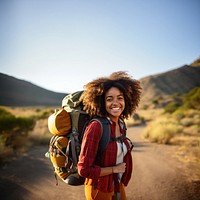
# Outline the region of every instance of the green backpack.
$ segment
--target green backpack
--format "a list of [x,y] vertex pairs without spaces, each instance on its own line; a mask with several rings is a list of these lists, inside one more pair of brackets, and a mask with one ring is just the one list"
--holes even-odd
[[62,107],[59,111],[55,111],[48,119],[48,126],[49,130],[53,135],[50,141],[49,146],[49,150],[46,154],[50,159],[54,169],[55,175],[57,175],[66,183],[70,185],[82,185],[84,182],[84,178],[79,175],[77,171],[77,165],[80,152],[81,148],[81,144],[86,126],[94,120],[97,120],[102,126],[102,133],[99,145],[97,156],[103,152],[107,146],[110,140],[110,127],[109,122],[107,118],[95,118],[91,119],[87,113],[83,109],[83,105],[80,99],[81,96],[84,91],[79,91],[74,93],[70,94],[63,98],[62,103]]

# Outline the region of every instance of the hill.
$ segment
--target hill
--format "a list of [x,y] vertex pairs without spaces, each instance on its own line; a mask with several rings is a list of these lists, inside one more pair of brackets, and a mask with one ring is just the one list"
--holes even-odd
[[185,65],[176,69],[160,74],[150,76],[140,79],[141,84],[143,89],[142,93],[141,102],[142,106],[151,104],[154,100],[155,101],[161,100],[166,103],[169,99],[169,97],[176,94],[177,95],[181,95],[187,92],[196,87],[200,87],[200,58],[199,58],[191,64],[189,65]]
[[[185,65],[170,71],[163,73],[150,76],[140,79],[141,84],[143,89],[142,93],[140,106],[150,105],[154,102],[159,101],[161,107],[162,106],[169,102],[173,100],[170,96],[179,94],[181,95],[187,92],[196,87],[200,87],[200,58],[199,58],[189,65]],[[63,93],[59,93],[51,91],[45,89],[35,85],[29,82],[22,80],[0,73],[0,105],[11,106],[56,106],[61,104],[61,99],[67,94]]]
[[61,93],[53,92],[40,87],[33,84],[29,82],[15,78],[11,76],[1,73],[0,74],[0,105],[7,106],[61,106],[61,102],[62,98],[67,94]]

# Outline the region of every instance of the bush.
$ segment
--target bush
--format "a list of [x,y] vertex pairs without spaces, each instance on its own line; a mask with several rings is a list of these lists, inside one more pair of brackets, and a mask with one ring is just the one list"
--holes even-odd
[[13,130],[14,129],[18,129],[24,131],[26,131],[33,128],[35,123],[35,121],[34,117],[27,117],[29,118],[23,117],[16,117],[4,109],[2,108],[0,108],[0,135],[3,132],[9,132]]
[[149,139],[150,141],[159,143],[164,144],[169,144],[171,139],[178,133],[179,133],[182,131],[182,127],[178,124],[176,120],[164,118],[159,118],[157,119],[148,125],[144,132],[144,137]]
[[193,119],[187,117],[185,118],[184,118],[180,120],[180,124],[184,126],[185,127],[187,127],[193,125]]
[[196,124],[200,125],[200,113],[198,114],[197,114],[193,116],[193,120],[194,124]]
[[4,109],[2,108],[0,108],[0,133],[5,130],[11,130],[13,127],[14,122],[15,118],[13,115]]
[[200,87],[196,87],[185,95],[184,94],[183,99],[184,104],[183,106],[189,109],[195,109],[200,110]]
[[51,108],[47,109],[41,110],[37,117],[37,119],[47,119],[53,112],[54,114],[54,109]]
[[[23,147],[25,144],[24,145],[25,136],[27,136],[29,130],[33,129],[34,126],[36,121],[35,117],[16,117],[9,112],[5,109],[0,107],[0,152],[0,158],[5,153],[7,149],[9,149],[17,151],[17,149],[15,148],[21,147],[19,148]],[[20,144],[20,141],[23,141],[23,143],[21,142]]]
[[172,113],[176,111],[180,106],[180,103],[178,102],[172,102],[168,104],[164,109],[165,113]]
[[183,110],[179,109],[175,111],[172,116],[175,116],[176,120],[180,121],[181,119],[185,117],[185,114]]
[[182,100],[180,102],[180,99],[174,99],[174,102],[169,103],[164,109],[165,113],[173,113],[178,110],[187,111],[189,109],[195,109],[200,110],[200,103],[199,105],[200,99],[200,87],[197,87],[195,88],[189,92],[182,96]]
[[159,100],[157,99],[155,99],[151,102],[155,105],[158,105],[159,104]]

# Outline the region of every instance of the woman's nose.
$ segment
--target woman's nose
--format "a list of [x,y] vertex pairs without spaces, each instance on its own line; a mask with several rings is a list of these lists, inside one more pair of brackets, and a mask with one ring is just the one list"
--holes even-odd
[[118,99],[113,99],[113,103],[117,103],[116,104],[118,103]]

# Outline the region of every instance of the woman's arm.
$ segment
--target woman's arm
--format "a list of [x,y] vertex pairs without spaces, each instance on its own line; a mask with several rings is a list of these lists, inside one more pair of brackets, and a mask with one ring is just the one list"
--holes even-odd
[[126,168],[126,164],[125,163],[122,163],[118,164],[119,165],[109,167],[101,168],[100,176],[104,176],[115,173],[124,173]]
[[82,142],[81,150],[79,158],[78,167],[78,173],[82,176],[86,178],[90,178],[96,180],[100,175],[101,170],[100,166],[94,165],[98,149],[98,145],[101,137],[102,128],[100,123],[98,121],[94,121],[90,124],[89,124],[85,131],[84,136]]

